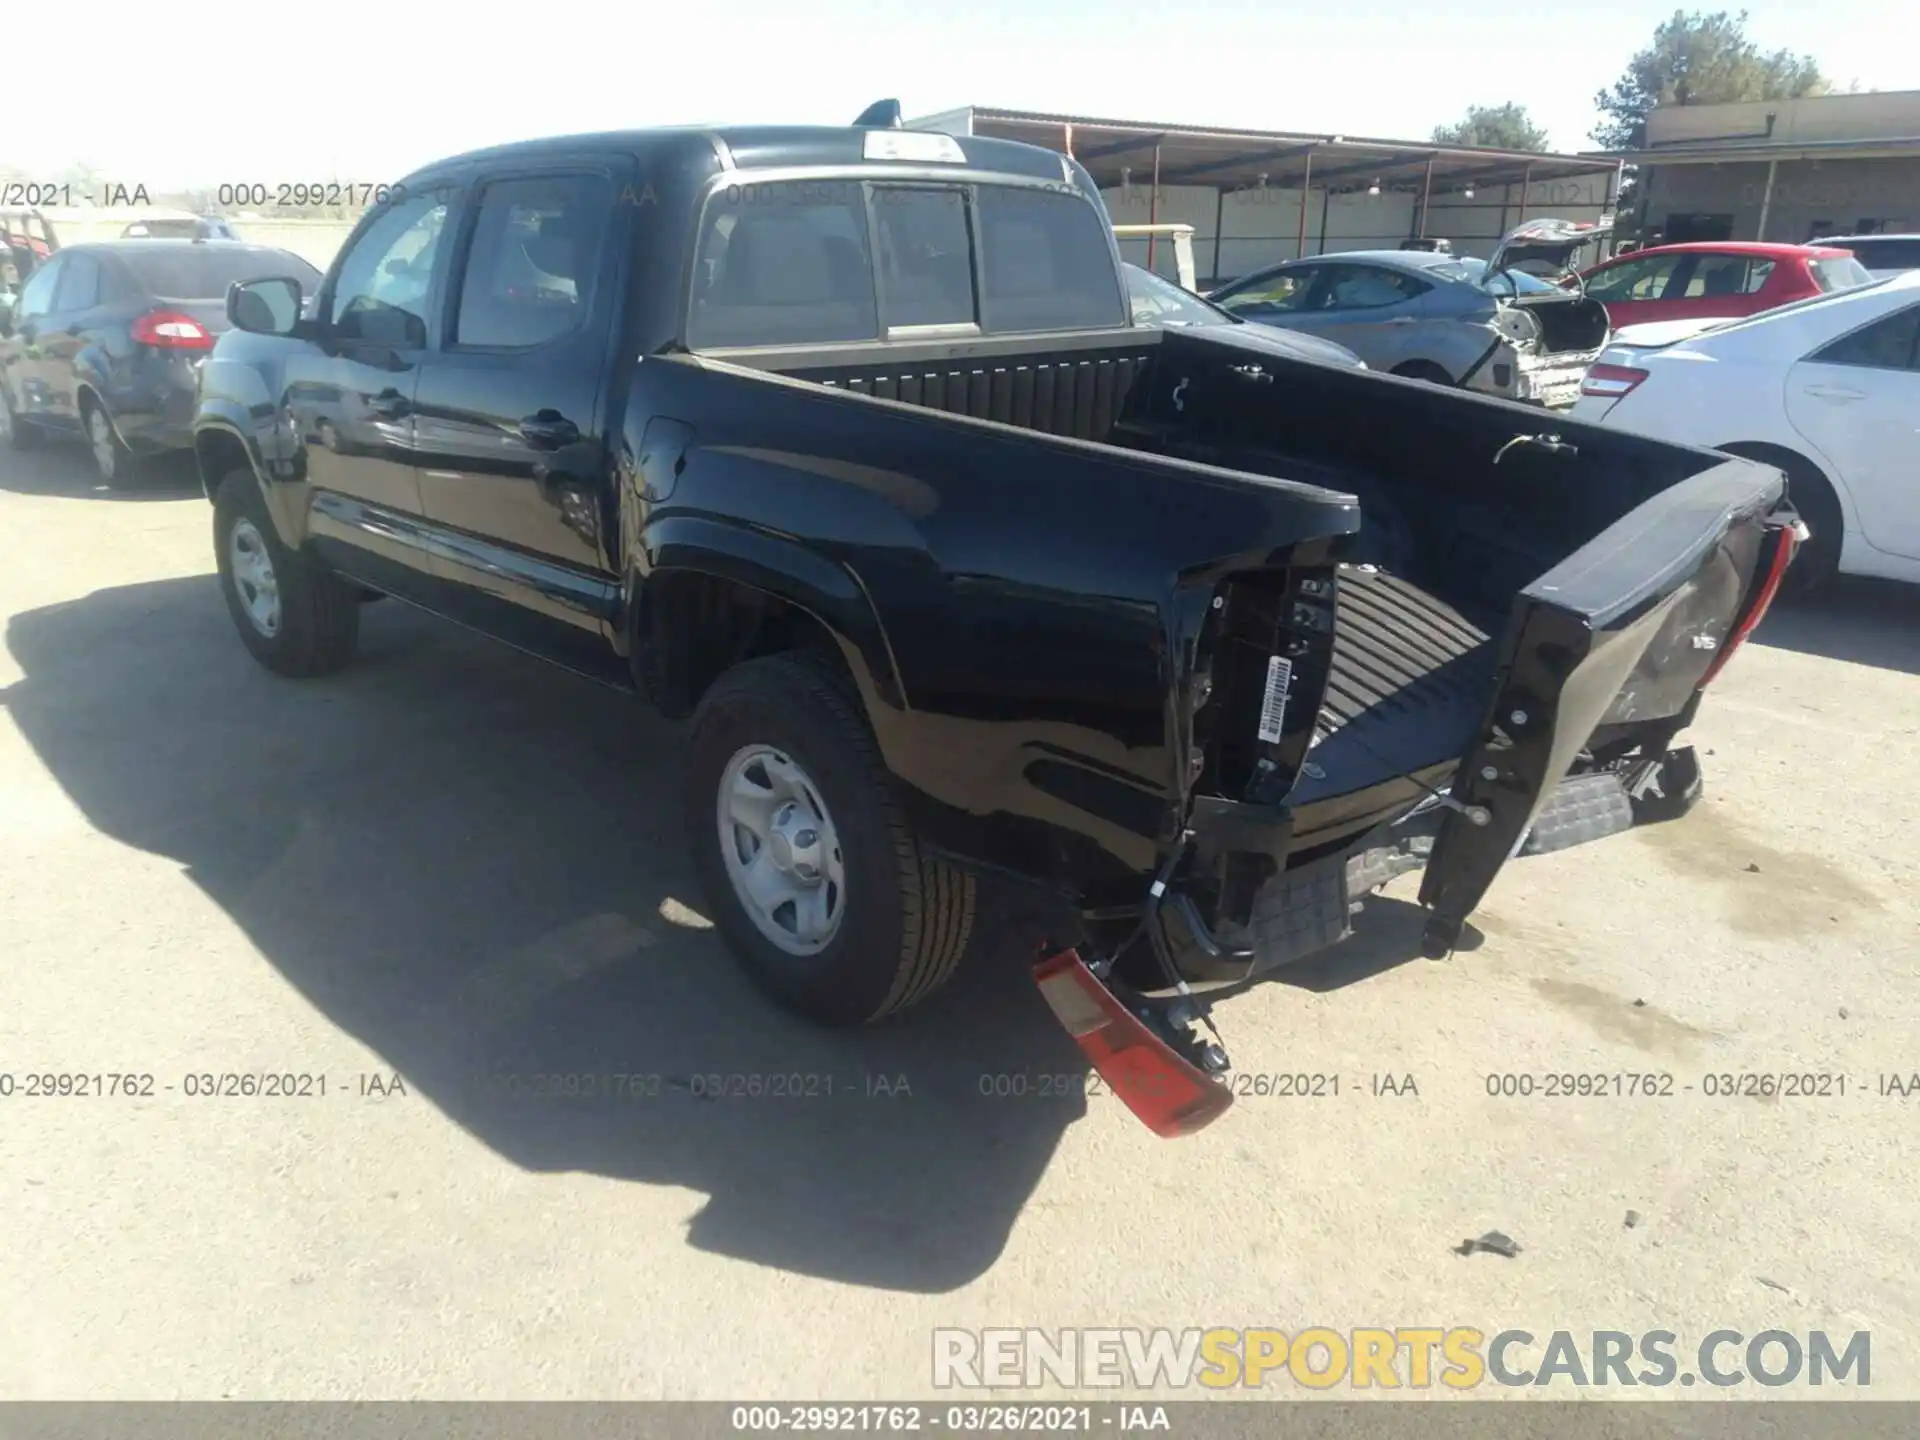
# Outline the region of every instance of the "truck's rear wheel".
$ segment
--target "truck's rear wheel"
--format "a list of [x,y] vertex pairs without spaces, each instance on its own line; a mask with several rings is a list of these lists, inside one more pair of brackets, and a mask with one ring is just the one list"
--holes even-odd
[[350,660],[357,642],[359,614],[357,589],[281,545],[252,473],[238,469],[222,479],[214,500],[214,541],[222,590],[241,640],[260,663],[279,674],[299,678],[317,677],[339,669]]
[[856,1024],[876,1019],[922,999],[952,974],[968,943],[974,914],[975,880],[970,873],[921,852],[857,703],[830,667],[804,655],[777,655],[749,661],[724,674],[704,697],[694,717],[685,794],[686,817],[700,879],[721,930],[752,979],[784,1005],[825,1024]]

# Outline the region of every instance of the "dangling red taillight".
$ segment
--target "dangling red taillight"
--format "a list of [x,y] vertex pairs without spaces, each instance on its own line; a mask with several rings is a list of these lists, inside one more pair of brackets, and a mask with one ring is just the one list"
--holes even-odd
[[1799,544],[1806,536],[1803,523],[1796,520],[1792,525],[1775,526],[1773,547],[1746,613],[1738,622],[1701,681],[1702,688],[1711,683],[1737,650],[1760,624],[1777,595]]
[[158,309],[136,317],[131,326],[131,338],[137,343],[160,349],[189,350],[203,350],[212,348],[215,338],[200,322],[181,312]]
[[1041,960],[1033,973],[1044,998],[1097,1073],[1119,1099],[1158,1136],[1173,1137],[1194,1133],[1222,1115],[1232,1105],[1232,1091],[1184,1059],[1133,1014],[1094,976],[1075,951],[1068,950]]

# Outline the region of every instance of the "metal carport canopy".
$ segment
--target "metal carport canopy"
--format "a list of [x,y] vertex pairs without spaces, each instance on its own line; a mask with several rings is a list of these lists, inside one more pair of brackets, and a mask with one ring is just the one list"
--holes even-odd
[[1022,141],[1073,154],[1103,188],[1123,184],[1129,174],[1138,184],[1149,182],[1157,148],[1161,185],[1192,184],[1225,187],[1297,185],[1308,178],[1315,187],[1335,178],[1363,186],[1375,180],[1404,182],[1431,169],[1432,188],[1438,193],[1459,182],[1486,185],[1616,173],[1617,158],[1506,150],[1306,132],[1244,130],[1020,111],[987,107],[967,107],[907,122],[908,127],[953,130],[964,121],[964,133]]

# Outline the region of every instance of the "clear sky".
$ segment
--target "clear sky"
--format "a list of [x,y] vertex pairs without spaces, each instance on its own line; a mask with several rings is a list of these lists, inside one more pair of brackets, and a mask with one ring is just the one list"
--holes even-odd
[[[1124,118],[1416,139],[1475,104],[1524,103],[1560,150],[1592,148],[1593,99],[1674,8],[1673,0],[1607,0],[1580,6],[1506,0],[1348,0],[1258,4],[1243,0],[990,0],[889,5],[885,0],[638,0],[527,0],[446,6],[353,0],[204,0],[180,6],[113,0],[85,8],[86,32],[32,58],[67,22],[16,25],[0,166],[35,176],[82,161],[111,179],[154,187],[310,179],[382,183],[436,157],[496,141],[572,131],[722,120],[848,123],[870,100],[897,95],[910,117],[970,103]],[[1920,89],[1915,10],[1883,0],[1751,0],[1748,33],[1763,46],[1808,51],[1843,88]]]

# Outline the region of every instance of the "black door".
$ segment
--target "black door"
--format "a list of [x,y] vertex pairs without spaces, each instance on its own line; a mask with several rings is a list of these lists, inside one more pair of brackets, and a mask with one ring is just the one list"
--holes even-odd
[[597,652],[617,594],[602,520],[612,515],[606,430],[610,372],[634,207],[617,203],[625,173],[601,162],[478,176],[461,226],[460,263],[455,267],[437,347],[423,366],[415,396],[415,434],[424,512],[432,527],[447,603],[488,628],[535,622],[551,634],[515,637],[543,652],[590,637]]
[[309,488],[309,530],[313,543],[333,564],[383,587],[417,595],[427,587],[434,569],[419,526],[422,510],[414,456],[413,399],[426,348],[434,296],[446,263],[450,194],[438,191],[406,196],[373,212],[356,231],[320,299],[318,340],[288,360],[283,404],[304,441]]

